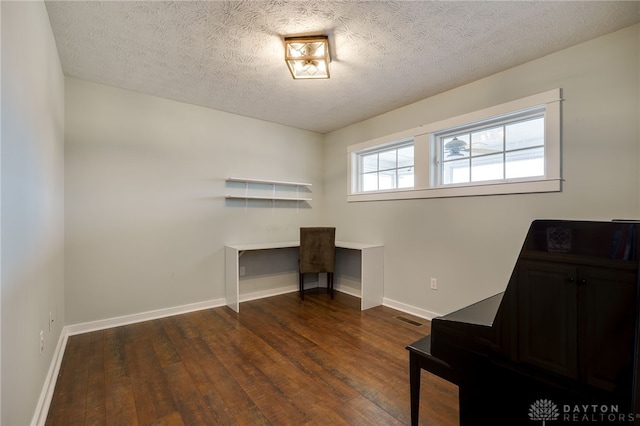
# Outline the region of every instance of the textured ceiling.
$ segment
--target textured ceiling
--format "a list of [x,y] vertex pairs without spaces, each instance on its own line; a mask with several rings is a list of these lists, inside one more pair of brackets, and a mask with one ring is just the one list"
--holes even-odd
[[[266,1],[50,1],[46,3],[65,75],[305,129],[325,133],[394,109],[624,27],[640,22],[640,1],[536,1],[487,2],[391,1]],[[332,45],[331,80],[293,81],[283,59],[283,36],[326,34]]]

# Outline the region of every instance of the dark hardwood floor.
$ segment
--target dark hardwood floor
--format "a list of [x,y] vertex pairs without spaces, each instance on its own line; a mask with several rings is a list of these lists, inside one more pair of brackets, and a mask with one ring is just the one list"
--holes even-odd
[[[242,303],[239,315],[226,306],[69,337],[46,425],[335,425],[410,425],[409,374],[407,345],[429,333],[428,321],[385,307],[359,311],[359,299],[337,292],[333,301],[324,293],[310,292],[303,303],[295,293]],[[458,390],[455,386],[423,371],[420,420],[422,425],[458,425]],[[402,321],[398,316],[424,324],[419,326]]]

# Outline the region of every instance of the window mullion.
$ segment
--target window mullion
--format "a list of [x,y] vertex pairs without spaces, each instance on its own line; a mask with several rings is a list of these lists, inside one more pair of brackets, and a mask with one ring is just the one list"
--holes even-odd
[[379,151],[376,155],[377,163],[375,164],[377,164],[376,168],[378,169],[378,173],[376,173],[377,178],[378,176],[378,181],[376,185],[376,191],[379,191],[380,189],[380,154]]
[[468,178],[468,182],[472,182],[473,174],[473,164],[472,157],[473,159],[472,148],[472,142],[473,144],[472,138],[472,134],[470,131],[467,135],[467,137],[469,141],[469,156],[468,165],[469,169]]
[[394,187],[396,190],[399,186],[399,174],[398,176],[399,170],[399,149],[396,149],[395,152],[395,180]]
[[376,153],[376,167],[377,171],[376,175],[377,179],[376,186],[376,190],[380,190],[380,152]]
[[506,179],[507,174],[506,173],[506,153],[507,149],[506,144],[506,125],[502,125],[502,148],[503,146],[502,153],[502,179]]

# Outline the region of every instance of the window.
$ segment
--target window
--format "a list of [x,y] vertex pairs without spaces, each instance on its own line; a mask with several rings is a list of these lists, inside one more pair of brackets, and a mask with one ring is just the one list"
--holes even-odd
[[506,181],[516,179],[542,177],[545,171],[544,109],[538,108],[532,112],[527,111],[518,114],[492,119],[467,129],[453,129],[434,135],[437,147],[436,151],[437,179],[434,186],[452,185],[488,181]]
[[413,141],[408,142],[404,141],[395,145],[391,148],[385,148],[381,150],[368,151],[362,152],[359,156],[359,188],[361,192],[406,188],[410,188],[414,186],[414,156]]
[[360,201],[483,195],[561,191],[560,164],[560,88],[460,116],[425,125],[389,136],[353,145],[348,148],[349,183],[347,201]]

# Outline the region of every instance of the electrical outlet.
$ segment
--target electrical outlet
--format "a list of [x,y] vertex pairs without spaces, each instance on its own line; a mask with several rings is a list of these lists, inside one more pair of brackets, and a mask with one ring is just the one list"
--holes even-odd
[[240,266],[239,269],[239,274],[240,276],[244,276],[245,274],[245,266]]
[[430,285],[431,289],[436,290],[437,288],[437,279],[432,277],[430,280]]
[[40,352],[41,354],[44,350],[44,332],[42,329],[40,332]]

